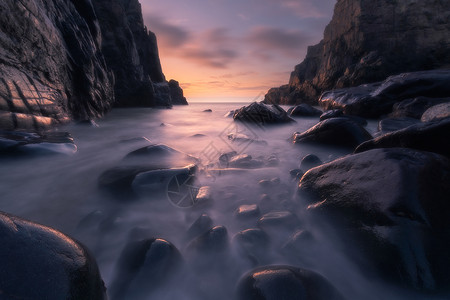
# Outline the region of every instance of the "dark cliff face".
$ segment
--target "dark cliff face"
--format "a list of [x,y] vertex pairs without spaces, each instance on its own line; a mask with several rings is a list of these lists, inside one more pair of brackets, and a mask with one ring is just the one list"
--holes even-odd
[[0,129],[33,128],[37,129],[73,119],[83,119],[99,117],[108,110],[113,100],[113,77],[106,64],[100,50],[101,37],[99,27],[90,1],[86,1],[36,0],[6,0],[0,2]]
[[[103,38],[102,45],[102,50],[108,65],[114,72],[116,82],[115,87],[116,100],[115,105],[120,106],[151,106],[155,105],[155,91],[152,82],[157,83],[165,82],[159,59],[155,34],[148,32],[144,25],[140,3],[136,0],[93,0],[94,7],[99,20]],[[169,100],[167,104],[170,105]]]
[[325,30],[323,40],[317,45],[309,47],[306,58],[301,64],[297,65],[292,73],[288,86],[284,86],[279,89],[271,89],[266,96],[265,101],[286,104],[292,104],[305,102],[315,104],[322,91],[358,85],[382,80],[391,75],[406,72],[435,69],[450,66],[450,2],[429,0],[420,1],[406,0],[375,0],[371,1],[355,0],[338,0],[335,7],[333,18]]
[[155,35],[147,30],[143,22],[141,7],[138,0],[20,0],[5,0],[0,2],[0,129],[33,129],[37,130],[72,120],[83,120],[101,117],[114,104],[118,106],[169,106],[185,102],[181,88],[169,86],[162,72]]

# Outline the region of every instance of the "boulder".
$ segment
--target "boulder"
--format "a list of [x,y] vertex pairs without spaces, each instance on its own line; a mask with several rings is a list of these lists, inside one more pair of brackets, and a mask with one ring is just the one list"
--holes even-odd
[[293,143],[310,143],[323,144],[355,149],[354,148],[360,144],[372,138],[372,136],[360,125],[345,118],[333,118],[322,121],[308,130],[302,133],[295,133],[293,136]]
[[57,154],[72,155],[77,152],[77,148],[71,135],[67,132],[48,132],[38,133],[15,131],[0,131],[0,155],[27,156],[42,155]]
[[329,235],[337,236],[342,241],[348,255],[361,267],[361,271],[368,276],[375,274],[386,281],[418,290],[450,292],[450,259],[448,255],[450,248],[450,220],[447,216],[450,212],[450,160],[437,154],[409,149],[395,148],[393,149],[377,149],[339,159],[311,170],[303,177],[299,184],[300,201],[304,204],[310,217],[316,218],[316,224],[325,224],[324,228]]
[[291,108],[286,112],[292,117],[314,117],[322,115],[323,112],[305,103],[304,103]]
[[209,254],[219,254],[223,253],[227,250],[229,246],[228,235],[227,229],[223,226],[216,226],[199,236],[193,240],[188,244],[187,249],[188,253],[200,255]]
[[377,148],[388,148],[403,147],[438,153],[450,157],[450,119],[443,119],[445,120],[427,123],[420,123],[397,131],[391,132],[366,142],[358,146],[355,152],[358,153]]
[[158,199],[164,199],[169,200],[175,204],[180,205],[186,201],[191,207],[192,200],[189,196],[191,183],[195,180],[194,176],[196,169],[196,165],[190,165],[183,168],[172,168],[149,166],[125,166],[117,167],[104,171],[99,177],[98,184],[101,189],[108,192],[117,199],[126,201],[134,199],[138,196],[143,198]]
[[340,117],[341,118],[346,118],[359,124],[362,126],[366,126],[368,123],[366,119],[361,117],[349,115],[345,115],[342,109],[333,109],[333,110],[329,110],[323,113],[320,117],[320,121],[323,121],[327,119]]
[[248,106],[245,106],[237,110],[236,111],[233,117],[235,121],[239,121],[248,123],[260,126],[265,125],[286,123],[295,122],[294,120],[290,118],[286,112],[280,106],[276,105],[268,105],[261,103],[254,102]]
[[450,70],[434,70],[409,73],[405,73],[389,77],[385,81],[348,88],[338,89],[323,93],[319,100],[319,104],[326,110],[333,109],[342,109],[347,114],[360,116],[368,118],[377,118],[384,114],[392,112],[394,104],[406,99],[422,96],[434,98],[445,97],[450,94]]
[[342,300],[344,299],[336,289],[329,283],[327,279],[316,273],[311,271],[295,267],[294,266],[275,266],[261,267],[253,270],[243,276],[240,280],[237,286],[237,299],[244,300],[288,300],[292,299],[303,300]]
[[123,158],[123,163],[129,165],[143,165],[147,166],[151,165],[156,166],[164,166],[167,168],[184,166],[192,163],[196,163],[197,159],[189,155],[163,144],[151,144],[151,145],[140,148],[129,153]]
[[291,212],[287,211],[273,211],[263,215],[258,222],[258,227],[259,227],[265,230],[277,229],[285,229],[290,230],[295,229],[300,226],[300,221],[296,215]]
[[263,230],[256,228],[250,228],[237,233],[232,239],[232,244],[241,255],[251,260],[255,266],[267,260],[268,254],[268,250],[270,246],[270,239],[268,235]]
[[259,205],[253,204],[249,205],[241,205],[234,213],[235,217],[239,219],[243,219],[243,220],[256,218],[259,217],[260,213],[260,210],[258,206]]
[[186,237],[189,241],[196,237],[202,234],[207,232],[213,225],[213,220],[206,214],[202,214],[189,228],[186,233]]
[[0,212],[0,242],[2,246],[0,250],[0,287],[2,299],[68,299],[72,300],[83,299],[89,300],[106,299],[106,291],[95,260],[83,245],[62,233],[51,228]]
[[428,122],[435,121],[447,118],[450,118],[450,102],[446,102],[448,103],[443,103],[432,107],[425,111],[421,118],[422,123],[423,122]]
[[416,119],[412,118],[404,117],[406,118],[390,118],[382,119],[378,124],[378,128],[379,134],[383,134],[403,129],[416,124],[420,123],[420,121]]
[[306,172],[310,169],[318,166],[324,163],[319,159],[319,157],[313,154],[309,154],[302,158],[300,165],[300,169],[304,172]]
[[175,246],[166,240],[153,238],[129,243],[125,247],[120,256],[116,266],[115,276],[111,284],[111,288],[110,295],[112,300],[129,299],[148,299],[157,290],[163,288],[166,283],[171,279],[175,277],[182,264],[183,260],[181,255]]
[[425,111],[429,108],[438,104],[450,102],[450,98],[438,98],[420,97],[416,97],[418,98],[407,99],[400,102],[394,104],[392,113],[388,117],[395,118],[404,118],[406,117],[411,118],[420,119]]

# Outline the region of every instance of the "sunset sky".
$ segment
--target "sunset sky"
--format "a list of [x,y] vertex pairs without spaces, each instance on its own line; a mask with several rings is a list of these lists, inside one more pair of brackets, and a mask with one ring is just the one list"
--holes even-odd
[[167,79],[175,79],[179,81],[189,101],[230,101],[260,99],[269,88],[287,83],[294,66],[302,61],[306,53],[307,47],[320,41],[326,24],[331,20],[332,12],[336,0],[168,0],[141,0],[145,24],[157,35],[162,66]]

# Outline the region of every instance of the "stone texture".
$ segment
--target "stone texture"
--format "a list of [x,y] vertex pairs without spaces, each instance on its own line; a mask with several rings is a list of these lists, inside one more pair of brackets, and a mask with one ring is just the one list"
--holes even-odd
[[447,118],[450,118],[450,103],[443,103],[432,107],[425,111],[421,118],[422,123],[423,122],[429,122],[436,121]]
[[379,148],[391,148],[402,147],[416,149],[424,151],[439,153],[450,158],[450,118],[428,123],[418,123],[420,124],[410,126],[404,129],[385,134],[374,139],[365,142],[358,146],[355,151],[357,153]]
[[420,97],[416,97],[418,98],[408,99],[404,100],[398,103],[394,104],[392,113],[388,116],[394,118],[403,118],[407,117],[411,118],[420,119],[425,111],[429,108],[438,104],[450,102],[450,98],[438,98]]
[[450,95],[450,69],[448,70],[436,70],[407,73],[391,76],[382,82],[367,84],[355,87],[339,89],[334,90],[323,93],[319,100],[320,105],[325,109],[343,109],[345,114],[354,115],[370,118],[377,118],[384,114],[392,112],[394,104],[406,99],[421,97],[440,98]]
[[379,0],[370,1],[358,0],[338,0],[335,6],[333,18],[325,30],[323,39],[319,44],[309,47],[305,60],[301,64],[297,65],[291,75],[289,84],[277,89],[271,89],[266,96],[265,103],[290,104],[307,103],[314,105],[322,92],[333,89],[353,86],[382,80],[391,75],[407,72],[448,67],[450,63],[449,51],[450,47],[450,2],[429,0],[421,1],[401,1]]
[[97,19],[90,1],[32,0],[18,1],[9,0],[0,2],[0,125],[5,129],[28,128],[37,129],[72,119],[87,119],[99,117],[108,110],[113,100],[113,77],[106,64],[101,51],[101,36]]
[[[155,106],[162,102],[166,106],[171,106],[173,94],[176,103],[183,102],[182,91],[176,83],[168,84],[161,70],[155,35],[147,30],[143,23],[141,7],[138,0],[82,0],[78,1],[72,0],[27,0],[21,1],[7,0],[0,3],[0,128],[8,130],[21,129],[32,129],[37,130],[72,120],[88,120],[103,116],[115,102],[117,106]],[[163,84],[166,91],[159,99],[155,95],[160,88],[159,84]]]
[[61,299],[76,300],[80,299],[93,300],[107,300],[106,291],[95,260],[83,245],[60,232],[48,227],[34,223],[0,212],[0,242],[2,246],[0,250],[0,299]]
[[[409,149],[397,148],[393,149],[377,149],[339,159],[311,170],[303,177],[299,184],[300,201],[304,204],[310,217],[314,217],[318,224],[323,223],[328,225],[323,228],[333,236],[338,236],[354,262],[361,266],[363,274],[376,274],[387,281],[418,290],[437,291],[445,291],[448,298],[450,261],[448,254],[450,247],[449,239],[450,223],[448,216],[450,209],[450,187],[448,183],[450,179],[450,161],[441,155]],[[330,231],[329,224],[335,231]]]

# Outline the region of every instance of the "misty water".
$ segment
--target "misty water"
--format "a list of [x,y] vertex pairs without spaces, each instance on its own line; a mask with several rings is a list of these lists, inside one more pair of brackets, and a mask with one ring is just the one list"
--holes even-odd
[[[107,288],[110,289],[116,270],[116,262],[123,248],[129,241],[144,238],[163,238],[174,244],[185,258],[184,269],[166,285],[152,295],[152,299],[232,299],[237,281],[245,273],[258,266],[284,264],[310,269],[324,275],[347,299],[424,299],[386,285],[362,272],[363,266],[358,266],[342,252],[338,240],[317,229],[314,222],[305,215],[301,200],[296,194],[297,182],[290,176],[290,170],[298,168],[303,156],[314,152],[324,163],[346,154],[343,150],[321,147],[292,145],[287,139],[296,131],[304,131],[318,122],[317,118],[296,119],[298,123],[264,128],[236,123],[226,113],[243,105],[234,103],[220,104],[195,103],[188,106],[179,106],[169,110],[144,108],[116,109],[97,122],[99,127],[83,125],[69,125],[58,130],[70,131],[78,148],[76,155],[47,156],[21,159],[3,159],[0,166],[0,180],[1,210],[57,229],[77,239],[87,246],[95,256]],[[169,201],[163,185],[159,191],[142,195],[139,199],[118,199],[98,188],[98,178],[106,170],[119,165],[126,154],[150,144],[164,144],[200,159],[197,186],[211,186],[213,203],[181,209]],[[258,204],[262,215],[271,211],[291,211],[300,219],[298,228],[267,230],[271,242],[257,260],[250,259],[237,250],[232,240],[234,235],[243,230],[257,227],[258,218],[237,219],[234,214],[239,205]],[[230,245],[225,255],[191,260],[187,248],[187,230],[203,212],[213,219],[213,226],[226,226]],[[218,172],[215,164],[219,154],[232,151],[250,156],[265,163],[258,168]],[[300,229],[311,231],[315,241],[296,252],[288,251],[282,246]],[[246,135],[257,142],[242,141],[232,142],[227,138],[229,133]],[[376,122],[369,122],[368,130],[375,132]],[[184,167],[184,162],[173,161],[173,167]],[[89,215],[94,216],[90,222],[79,223]],[[265,186],[260,180],[267,180]],[[213,112],[204,112],[208,108]]]

